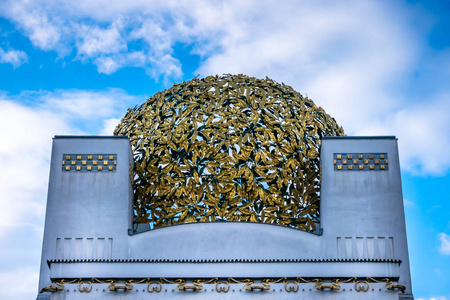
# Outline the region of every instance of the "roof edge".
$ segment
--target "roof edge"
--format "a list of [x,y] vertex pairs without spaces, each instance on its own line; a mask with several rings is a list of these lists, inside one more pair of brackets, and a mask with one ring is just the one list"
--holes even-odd
[[397,139],[396,136],[325,136],[321,138],[324,139]]

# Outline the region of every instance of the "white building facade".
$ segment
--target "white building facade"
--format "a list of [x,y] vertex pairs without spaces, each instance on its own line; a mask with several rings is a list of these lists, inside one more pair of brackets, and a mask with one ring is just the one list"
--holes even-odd
[[286,227],[261,223],[231,222],[194,223],[170,226],[151,230],[133,225],[133,156],[128,138],[120,136],[99,137],[55,136],[53,145],[39,287],[38,299],[281,299],[413,299],[410,274],[397,141],[395,137],[327,137],[322,140],[321,157],[320,230],[312,233]]

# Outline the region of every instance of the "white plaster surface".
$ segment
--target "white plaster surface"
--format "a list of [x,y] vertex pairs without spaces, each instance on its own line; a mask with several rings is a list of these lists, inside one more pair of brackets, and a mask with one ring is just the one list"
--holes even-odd
[[[108,278],[125,279],[130,278],[165,277],[194,279],[200,277],[249,277],[257,279],[272,277],[318,277],[322,278],[355,277],[398,278],[407,289],[403,297],[412,298],[397,145],[396,138],[324,138],[321,151],[322,171],[321,209],[321,226],[324,232],[321,236],[285,227],[254,223],[201,223],[172,226],[133,235],[128,235],[132,220],[132,189],[129,178],[129,164],[132,160],[129,140],[123,137],[55,137],[53,147],[39,289],[51,284],[51,279],[72,278]],[[141,290],[124,292],[103,292],[101,287],[98,292],[84,293],[69,291],[38,294],[38,299],[189,299],[229,299],[253,298],[267,299],[399,299],[398,291],[387,291],[382,284],[377,284],[383,292],[375,290],[364,293],[337,291],[318,291],[313,288],[301,293],[277,293],[272,291],[232,293],[187,292],[177,291],[173,292],[149,293]],[[117,154],[117,171],[109,173],[93,173],[61,172],[62,155],[67,153],[78,154],[91,154],[112,153]],[[333,153],[381,153],[389,153],[389,171],[355,171],[349,172],[335,171],[333,165]],[[262,261],[250,263],[180,263],[84,262],[92,259],[111,259],[228,260],[245,259]],[[348,262],[290,262],[274,263],[263,260],[342,259]],[[47,264],[47,260],[62,260],[51,263],[51,270]],[[403,260],[401,266],[391,260]],[[64,262],[73,259],[82,260],[77,262]],[[359,258],[359,263],[347,261]]]

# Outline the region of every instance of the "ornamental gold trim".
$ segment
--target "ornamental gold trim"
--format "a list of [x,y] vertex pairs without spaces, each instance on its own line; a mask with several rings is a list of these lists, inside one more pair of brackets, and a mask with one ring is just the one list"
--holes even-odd
[[[335,171],[387,171],[388,169],[388,153],[354,153],[350,154],[344,153],[333,153],[333,165]],[[350,159],[348,160],[344,158]]]
[[147,293],[161,293],[164,284],[177,284],[177,290],[182,292],[193,291],[200,291],[204,290],[204,285],[211,284],[215,284],[215,291],[218,293],[228,293],[233,285],[241,285],[242,289],[249,292],[260,291],[268,291],[272,288],[270,284],[275,284],[280,283],[284,284],[284,290],[288,293],[297,293],[300,289],[300,284],[314,284],[314,288],[319,291],[341,291],[341,284],[353,283],[355,291],[365,293],[369,291],[370,283],[384,283],[386,289],[391,291],[396,290],[405,294],[406,287],[398,284],[393,280],[389,278],[377,279],[370,277],[363,278],[351,277],[346,279],[340,278],[331,279],[313,278],[312,279],[299,277],[291,278],[284,277],[263,279],[257,282],[249,278],[225,278],[195,279],[189,284],[186,279],[169,279],[161,277],[162,278],[151,278],[131,279],[123,280],[120,284],[118,279],[103,279],[91,278],[90,280],[82,279],[61,279],[53,281],[52,284],[41,289],[39,293],[50,292],[61,292],[65,290],[65,284],[78,284],[78,288],[79,292],[91,293],[94,284],[108,284],[108,291],[115,292],[121,291],[125,292],[132,291],[135,284],[147,284]]
[[223,75],[191,80],[157,93],[140,106],[130,109],[115,130],[114,135],[126,135],[130,138],[135,162],[134,176],[135,212],[136,223],[149,223],[151,229],[175,224],[220,221],[259,222],[286,226],[314,232],[319,221],[320,162],[319,151],[322,136],[344,136],[344,130],[322,109],[287,85],[277,83],[267,78],[262,80],[242,75]]
[[[62,172],[70,172],[74,171],[83,173],[84,172],[92,173],[108,171],[109,172],[115,172],[117,164],[117,154],[90,155],[84,154],[64,154],[62,161]],[[109,160],[104,160],[99,162],[96,160],[92,160],[93,157],[102,157],[104,156],[109,158]],[[104,166],[98,166],[98,164],[102,164]]]

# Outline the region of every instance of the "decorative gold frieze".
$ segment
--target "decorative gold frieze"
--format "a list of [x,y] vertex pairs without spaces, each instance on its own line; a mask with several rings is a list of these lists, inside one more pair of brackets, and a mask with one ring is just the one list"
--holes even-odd
[[[79,292],[91,293],[94,284],[109,284],[108,291],[118,292],[119,291],[126,292],[134,290],[136,285],[147,284],[147,293],[160,293],[164,284],[177,284],[177,291],[181,292],[192,291],[200,291],[204,290],[204,285],[214,284],[216,293],[228,293],[231,289],[231,285],[241,285],[239,291],[243,290],[251,292],[258,291],[269,291],[272,284],[284,284],[284,291],[288,293],[292,292],[297,293],[301,284],[314,284],[314,289],[320,291],[333,290],[341,290],[341,285],[346,284],[353,283],[356,292],[360,292],[367,293],[371,283],[380,283],[385,284],[385,288],[390,291],[397,290],[405,294],[406,289],[405,286],[397,284],[393,279],[387,278],[380,280],[369,277],[364,278],[352,277],[346,279],[340,278],[333,279],[323,278],[304,278],[300,277],[292,278],[285,277],[277,278],[268,278],[262,279],[258,284],[254,279],[246,278],[243,279],[227,278],[193,279],[190,283],[185,279],[169,279],[161,277],[162,278],[138,278],[121,280],[122,284],[116,279],[105,279],[103,280],[95,278],[86,281],[82,278],[76,279],[61,279],[52,281],[52,284],[41,289],[39,293],[50,292],[62,292],[66,289],[65,284],[77,284]],[[235,287],[233,291],[238,290]]]
[[[117,154],[106,154],[96,155],[88,154],[90,155],[82,154],[64,154],[62,162],[62,171],[65,172],[71,171],[84,172],[97,172],[102,171],[115,172],[117,163]],[[101,160],[100,163],[104,166],[97,166],[99,161],[91,159],[94,157],[107,157],[109,160]]]
[[[335,153],[333,156],[333,161],[334,169],[337,170],[363,171],[384,171],[388,170],[388,153]],[[348,164],[352,164],[356,167],[354,167]],[[350,161],[346,160],[348,159],[353,159]],[[342,167],[348,165],[346,168]]]

